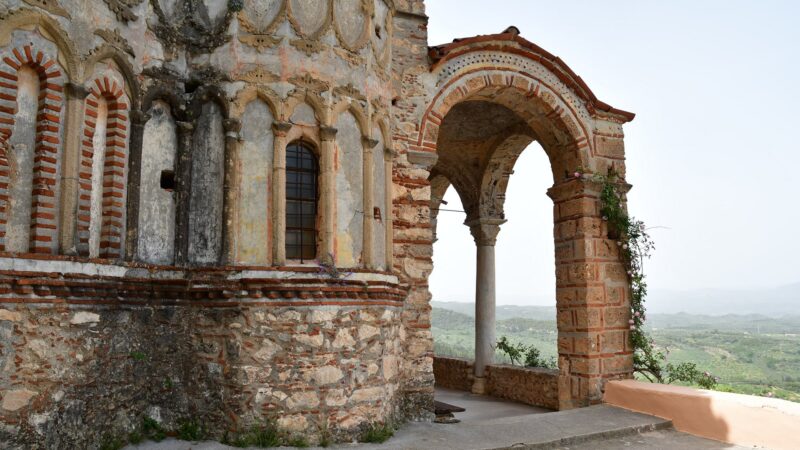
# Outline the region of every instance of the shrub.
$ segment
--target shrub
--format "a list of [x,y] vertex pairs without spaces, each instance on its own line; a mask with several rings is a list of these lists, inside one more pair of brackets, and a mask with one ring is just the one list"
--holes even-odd
[[394,428],[388,424],[372,424],[361,434],[360,442],[365,443],[381,443],[385,442],[393,436],[394,432]]

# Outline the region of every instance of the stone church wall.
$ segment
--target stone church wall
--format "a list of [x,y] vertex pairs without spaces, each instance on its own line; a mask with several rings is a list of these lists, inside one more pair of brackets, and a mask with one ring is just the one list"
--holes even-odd
[[[0,6],[0,366],[0,439],[24,448],[92,446],[107,432],[130,432],[146,416],[173,427],[179,420],[202,419],[215,437],[273,419],[287,433],[305,434],[315,441],[326,430],[347,441],[375,423],[432,419],[434,378],[429,289],[437,204],[449,183],[473,179],[460,189],[471,217],[502,223],[502,201],[515,158],[533,136],[507,138],[505,151],[473,144],[474,159],[456,151],[455,160],[474,162],[458,169],[447,146],[446,116],[459,104],[472,101],[503,106],[520,122],[515,130],[534,130],[552,165],[559,335],[558,408],[583,406],[600,401],[606,381],[631,375],[632,350],[627,339],[630,295],[619,256],[598,213],[599,187],[590,174],[625,173],[622,125],[634,116],[601,103],[561,60],[520,37],[517,29],[429,48],[423,0],[5,0]],[[300,142],[313,153],[317,164],[316,259],[287,259],[287,145]]]
[[[22,448],[74,448],[97,445],[105,434],[125,436],[150,416],[170,428],[187,419],[203,421],[214,438],[271,420],[288,434],[303,434],[313,441],[326,432],[348,441],[372,424],[425,416],[424,402],[406,402],[412,374],[405,366],[405,276],[394,271],[392,182],[396,153],[393,148],[394,24],[401,11],[385,0],[163,1],[7,0],[0,5],[0,362],[0,440]],[[318,258],[308,263],[285,258],[285,147],[298,140],[312,147],[319,162]]]

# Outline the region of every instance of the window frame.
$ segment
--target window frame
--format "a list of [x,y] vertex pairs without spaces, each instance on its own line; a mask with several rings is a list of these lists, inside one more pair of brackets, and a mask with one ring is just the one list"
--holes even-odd
[[[312,144],[304,140],[298,140],[289,143],[286,147],[286,167],[285,194],[286,208],[284,212],[285,220],[285,226],[284,245],[287,261],[299,262],[301,264],[316,260],[318,256],[319,236],[320,172],[319,159]],[[302,174],[311,174],[313,181],[313,198],[303,195],[303,190],[312,185],[302,180]],[[300,163],[290,167],[290,152],[297,152]],[[290,232],[298,232],[299,244],[289,244],[289,238]],[[295,189],[290,189],[291,174],[299,174]],[[312,163],[313,167],[303,167],[303,150]],[[297,212],[292,214],[297,217],[295,221],[290,219],[291,203],[297,203]],[[302,207],[312,203],[313,216],[302,212]],[[309,233],[313,235],[313,245],[307,244],[303,238]],[[300,189],[300,197],[291,196],[290,191]],[[310,218],[313,220],[313,227],[305,226],[304,221]],[[305,253],[308,248],[313,248],[313,254]]]

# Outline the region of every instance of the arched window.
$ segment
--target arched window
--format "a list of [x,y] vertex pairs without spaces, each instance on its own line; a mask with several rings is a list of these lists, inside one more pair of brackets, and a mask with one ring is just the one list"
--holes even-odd
[[318,163],[313,151],[303,143],[296,142],[288,145],[286,152],[286,258],[302,262],[316,258],[317,248]]

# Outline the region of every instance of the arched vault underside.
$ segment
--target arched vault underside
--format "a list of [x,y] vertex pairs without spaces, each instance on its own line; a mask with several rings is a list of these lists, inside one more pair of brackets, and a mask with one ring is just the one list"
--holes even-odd
[[410,153],[436,154],[436,162],[430,170],[432,227],[435,236],[436,212],[447,188],[452,184],[461,198],[478,249],[475,390],[481,390],[482,365],[490,364],[494,340],[494,242],[505,218],[503,208],[506,188],[518,156],[532,141],[537,141],[548,155],[553,175],[553,187],[547,191],[554,202],[554,225],[559,365],[559,404],[562,409],[601,402],[605,381],[632,376],[632,350],[629,343],[628,322],[630,311],[627,279],[617,253],[617,245],[609,237],[599,212],[599,185],[586,174],[606,174],[613,171],[625,177],[622,125],[634,116],[599,101],[580,78],[559,59],[520,37],[513,27],[503,34],[466,39],[430,49],[436,88],[420,124],[418,138]]

